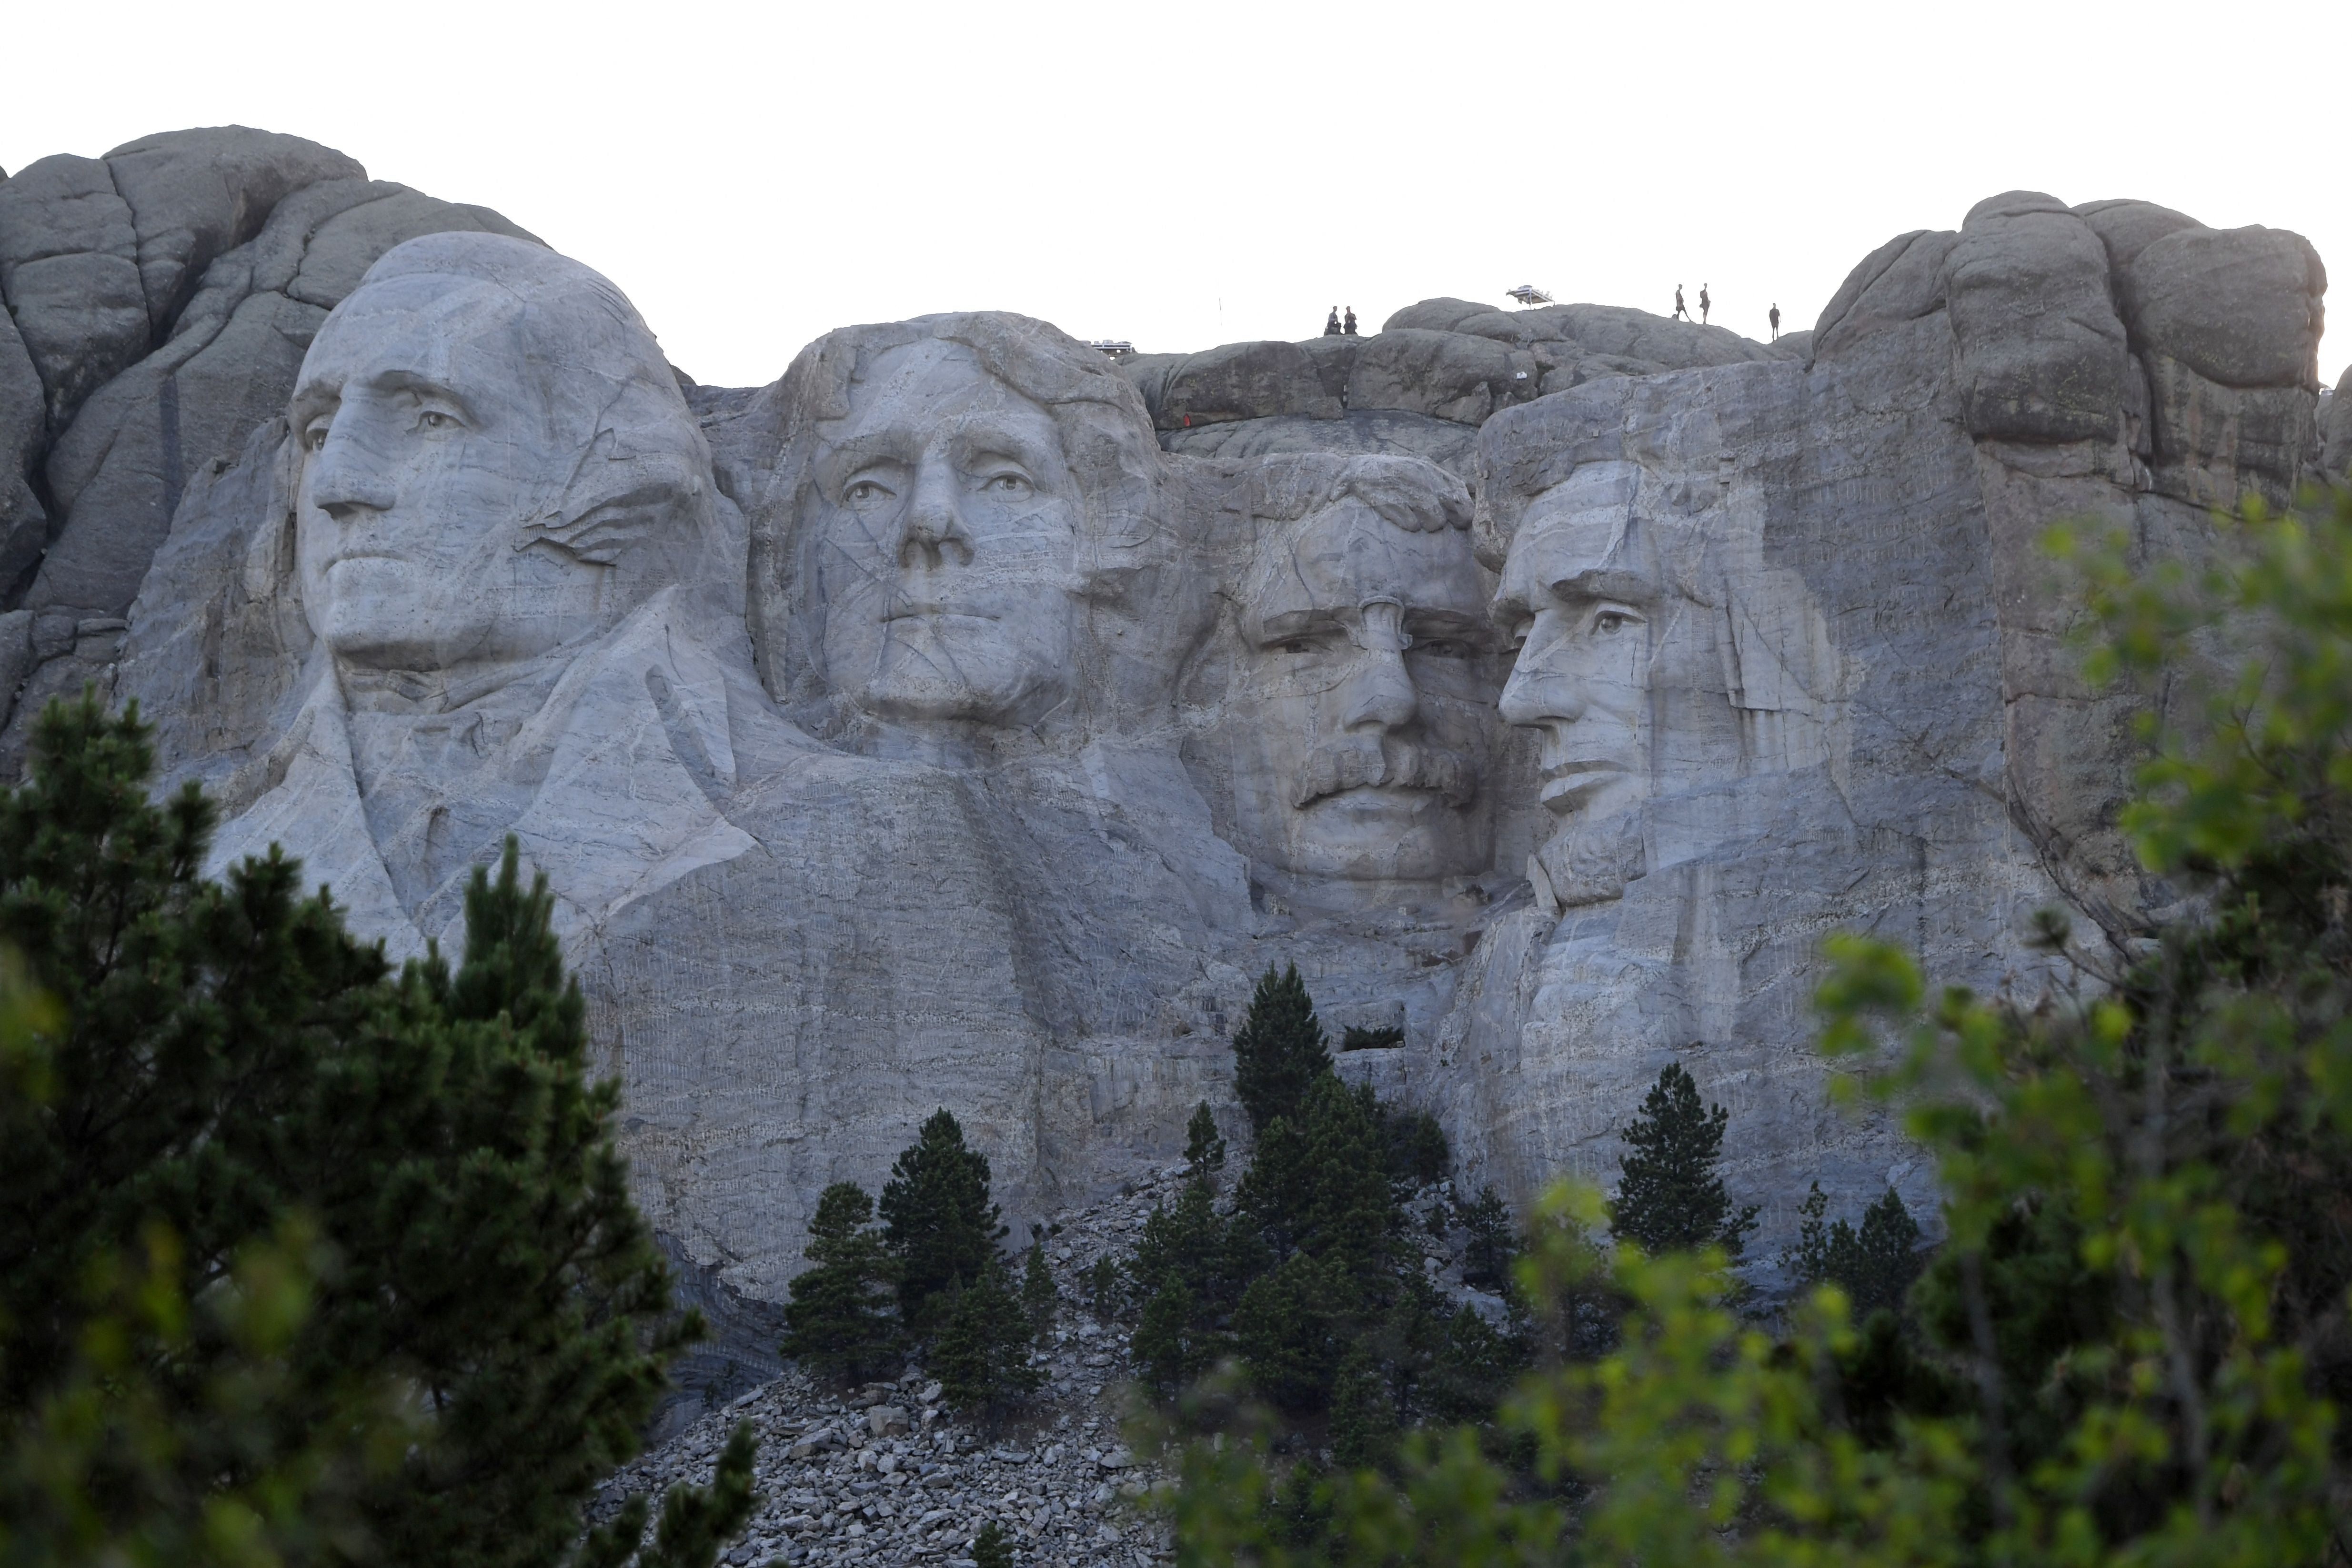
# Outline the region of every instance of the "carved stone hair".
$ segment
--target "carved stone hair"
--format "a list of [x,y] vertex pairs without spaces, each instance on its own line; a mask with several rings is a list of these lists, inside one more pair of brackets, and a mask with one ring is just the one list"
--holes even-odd
[[1248,472],[1244,481],[1244,503],[1254,517],[1271,521],[1295,521],[1350,498],[1364,503],[1394,527],[1412,532],[1441,533],[1470,527],[1473,502],[1466,486],[1452,473],[1423,459],[1402,456],[1310,453],[1265,458]]

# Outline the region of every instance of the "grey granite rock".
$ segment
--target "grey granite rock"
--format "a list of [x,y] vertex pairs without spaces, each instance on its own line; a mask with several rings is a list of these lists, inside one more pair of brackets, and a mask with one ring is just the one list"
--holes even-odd
[[152,332],[138,263],[138,238],[129,205],[117,192],[106,163],[97,159],[58,154],[37,161],[0,184],[0,291],[40,375],[50,425],[62,427],[90,392],[145,352]]
[[1136,390],[1146,409],[1157,423],[1168,380],[1174,370],[1193,356],[1181,353],[1138,354],[1118,363],[1117,368]]
[[1534,360],[1479,336],[1412,328],[1391,328],[1362,342],[1350,370],[1346,403],[1350,411],[1392,410],[1423,415],[1464,424],[1479,425],[1496,409],[1536,396],[1538,380]]
[[1381,332],[1402,329],[1449,331],[1457,330],[1460,323],[1494,311],[1496,307],[1448,297],[1423,300],[1391,314],[1382,324]]
[[[2114,825],[2131,775],[2135,700],[2084,686],[2037,539],[2059,517],[2109,518],[2150,558],[2194,560],[2213,542],[2207,501],[2289,483],[2347,450],[2340,394],[2321,409],[2305,362],[2319,279],[2286,238],[2211,232],[2159,208],[2012,195],[1873,253],[1808,334],[1770,345],[1627,310],[1423,301],[1375,335],[1113,362],[1037,321],[974,311],[831,332],[760,390],[683,384],[602,279],[511,237],[429,235],[361,265],[416,225],[496,226],[408,193],[331,179],[294,191],[250,239],[215,257],[163,346],[87,402],[123,453],[215,351],[295,390],[190,428],[177,513],[126,616],[53,593],[0,622],[0,661],[37,662],[24,700],[92,675],[157,715],[167,768],[208,781],[231,812],[222,853],[285,841],[400,951],[450,932],[451,889],[511,829],[553,885],[646,1211],[726,1336],[703,1365],[772,1368],[772,1319],[826,1182],[877,1184],[932,1109],[961,1118],[1017,1224],[1103,1207],[1177,1154],[1196,1102],[1234,1121],[1229,1043],[1258,973],[1297,961],[1328,1021],[1404,1031],[1344,1069],[1441,1115],[1470,1180],[1526,1197],[1563,1171],[1611,1177],[1622,1121],[1663,1062],[1683,1060],[1733,1113],[1735,1187],[1768,1206],[1768,1253],[1811,1178],[1848,1208],[1895,1184],[1930,1207],[1925,1175],[1892,1127],[1829,1110],[1805,1012],[1824,932],[1851,924],[1901,934],[1942,980],[2035,983],[2024,922],[2040,905],[2070,910],[2084,944],[2128,945],[2180,898],[2137,867]],[[366,442],[366,364],[420,334],[447,342],[453,427]],[[80,517],[113,472],[69,431],[44,454]],[[337,554],[356,529],[398,535],[426,566],[406,574]],[[410,440],[461,444],[472,489],[447,487]],[[513,322],[475,300],[486,268],[537,303]],[[283,329],[303,369],[235,346],[238,331]],[[940,1523],[898,1514],[888,1535],[944,1550]]]
[[1964,412],[1970,432],[1979,437],[2042,443],[2116,438],[2131,378],[2125,329],[2111,301],[2105,248],[2088,225],[2053,197],[2021,191],[1987,199],[1972,209],[1945,266],[1950,321],[1958,355]]
[[27,576],[47,540],[47,515],[31,484],[45,444],[46,416],[41,381],[11,317],[0,310],[0,603],[12,596]]
[[2352,365],[2348,367],[2324,404],[2318,418],[2319,431],[2324,442],[2322,468],[2341,483],[2352,480]]
[[1162,443],[1169,451],[1195,457],[1234,459],[1317,451],[1349,455],[1391,454],[1426,458],[1458,473],[1465,472],[1475,435],[1475,427],[1422,414],[1383,410],[1351,410],[1338,419],[1311,419],[1295,416],[1213,425],[1163,433]]
[[1290,416],[1335,419],[1341,412],[1340,401],[1326,393],[1315,363],[1298,345],[1283,341],[1231,344],[1189,356],[1169,374],[1154,413],[1160,429],[1175,429],[1224,422]]
[[1313,365],[1321,389],[1325,395],[1344,405],[1348,385],[1357,354],[1365,340],[1361,336],[1327,335],[1305,341],[1298,345]]
[[322,181],[365,178],[358,161],[299,138],[232,126],[153,135],[116,148],[104,158],[113,184],[129,209],[137,239],[137,257],[152,334],[168,332],[215,258],[254,237],[280,202],[294,191]]
[[[43,619],[62,626],[124,616],[193,475],[236,456],[250,431],[281,413],[310,333],[379,255],[414,235],[463,228],[520,235],[494,212],[437,201],[394,184],[369,182],[355,161],[300,139],[231,127],[143,138],[99,159],[47,159],[0,186],[0,281],[47,390],[47,417],[38,464],[52,513],[29,523],[31,492],[0,503],[0,587]],[[40,664],[62,658],[67,668],[37,675],[37,696],[69,689],[105,669],[111,645],[54,637],[36,644]],[[0,763],[12,767],[24,742],[21,721],[0,736]],[[135,323],[126,304],[133,275],[142,305]],[[9,385],[6,345],[0,342],[0,389]],[[0,390],[0,420],[12,405]]]
[[1853,269],[1823,310],[1813,330],[1811,351],[1813,361],[1832,361],[1878,331],[1904,325],[1944,309],[1947,301],[1947,262],[1959,237],[1952,231],[1922,231],[1900,235],[1872,253]]

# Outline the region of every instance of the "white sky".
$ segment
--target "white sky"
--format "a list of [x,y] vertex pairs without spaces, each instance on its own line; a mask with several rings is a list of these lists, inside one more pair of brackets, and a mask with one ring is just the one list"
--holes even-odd
[[[1809,326],[1854,261],[1901,230],[1956,226],[1974,200],[2010,188],[2157,200],[2223,227],[2258,222],[2299,230],[2352,279],[2352,193],[2344,188],[2343,80],[2352,55],[2352,5],[2341,0],[1970,1],[1958,5],[1306,4],[789,3],[309,5],[199,19],[183,4],[22,4],[1,21],[0,168],[59,152],[96,154],[148,132],[233,121],[314,138],[432,195],[488,205],[614,279],[634,298],[677,364],[706,383],[767,382],[803,342],[832,326],[960,308],[1009,308],[1154,352],[1317,332],[1330,304],[1353,304],[1370,331],[1401,305],[1439,293],[1489,300],[1527,280],[1559,298],[1669,310],[1675,285],[1712,287],[1717,321],[1759,338],[1776,300],[1789,329]],[[2352,347],[2338,331],[2320,356],[2332,384]]]

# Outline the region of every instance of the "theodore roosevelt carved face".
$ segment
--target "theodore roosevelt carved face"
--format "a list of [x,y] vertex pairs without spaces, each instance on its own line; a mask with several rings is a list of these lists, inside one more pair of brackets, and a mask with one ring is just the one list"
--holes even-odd
[[454,233],[411,241],[388,254],[322,325],[305,359],[289,416],[302,454],[296,508],[297,563],[306,616],[343,666],[425,672],[529,659],[606,628],[715,542],[705,447],[653,340],[626,301],[598,274],[534,245],[498,236]]
[[1266,527],[1240,587],[1234,623],[1238,637],[1230,748],[1235,826],[1249,853],[1286,870],[1351,879],[1429,879],[1480,871],[1489,860],[1491,830],[1484,784],[1494,730],[1495,662],[1487,616],[1489,581],[1471,554],[1467,494],[1450,474],[1414,458],[1315,457],[1270,462],[1257,484],[1254,507]]

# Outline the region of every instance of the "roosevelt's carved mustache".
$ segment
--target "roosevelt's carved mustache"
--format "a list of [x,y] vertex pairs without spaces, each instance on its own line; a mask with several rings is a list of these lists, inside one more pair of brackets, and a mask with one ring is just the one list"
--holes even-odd
[[1467,756],[1407,741],[1370,736],[1347,737],[1318,747],[1307,757],[1293,784],[1292,805],[1301,809],[1319,799],[1360,787],[1378,786],[1440,792],[1454,808],[1466,807],[1475,797],[1478,778]]

